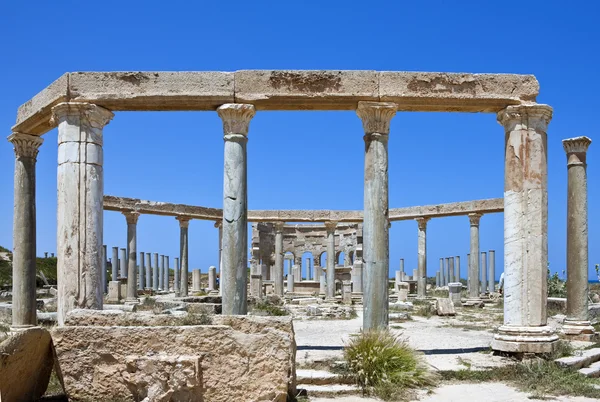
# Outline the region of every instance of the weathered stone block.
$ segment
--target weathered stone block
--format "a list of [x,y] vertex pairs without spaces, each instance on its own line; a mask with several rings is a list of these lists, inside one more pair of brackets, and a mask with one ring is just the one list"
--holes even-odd
[[456,311],[453,304],[452,300],[451,300],[447,298],[440,298],[436,299],[436,307],[437,315],[442,316],[452,316],[456,315]]

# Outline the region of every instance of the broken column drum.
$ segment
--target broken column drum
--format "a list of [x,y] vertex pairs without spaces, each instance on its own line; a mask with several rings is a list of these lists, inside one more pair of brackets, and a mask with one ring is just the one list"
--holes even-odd
[[363,260],[365,264],[365,283],[363,301],[364,306],[363,325],[364,330],[387,328],[388,324],[389,226],[388,171],[388,141],[390,122],[392,118],[396,113],[397,104],[389,102],[368,102],[362,101],[358,102],[357,113],[362,121],[365,134],[364,139],[365,143],[363,239]]
[[70,310],[78,308],[102,309],[103,303],[101,280],[101,251],[103,235],[103,196],[104,191],[103,168],[103,127],[113,118],[113,112],[93,104],[66,102],[52,107],[53,121],[58,124],[57,225],[57,316],[59,325],[64,325],[65,316]]
[[21,133],[14,133],[7,139],[14,145],[15,159],[14,182],[13,252],[12,263],[13,283],[12,328],[22,328],[37,325],[36,305],[36,204],[35,187],[36,171],[35,167],[39,148],[43,141],[40,137]]
[[226,104],[219,107],[217,111],[223,122],[224,140],[224,178],[222,236],[221,276],[222,314],[227,315],[247,315],[247,265],[248,253],[247,224],[247,138],[250,121],[255,114],[255,106],[248,104]]

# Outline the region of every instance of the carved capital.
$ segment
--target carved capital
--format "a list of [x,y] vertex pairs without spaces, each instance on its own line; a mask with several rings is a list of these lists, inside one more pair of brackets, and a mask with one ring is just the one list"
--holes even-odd
[[335,231],[337,227],[337,221],[325,221],[324,224],[328,234],[334,232],[336,232]]
[[533,104],[531,105],[517,105],[509,106],[497,113],[497,119],[500,124],[504,126],[506,131],[511,131],[515,129],[534,129],[546,132],[548,124],[552,118],[553,110],[551,106],[540,104]]
[[363,127],[366,135],[376,134],[388,136],[390,128],[390,122],[396,113],[397,109],[397,104],[390,102],[376,102],[360,101],[356,110],[357,114],[361,119],[363,123]]
[[[250,121],[255,114],[255,107],[250,104],[224,104],[217,109],[217,113],[223,122],[224,138],[227,141],[245,140],[248,133]],[[244,138],[240,138],[241,135]]]
[[223,222],[220,220],[221,221],[217,221],[214,223],[214,227],[219,229],[223,228],[222,227]]
[[51,121],[53,124],[57,124],[70,116],[75,116],[81,119],[86,119],[92,128],[102,128],[111,121],[114,115],[111,111],[97,105],[83,102],[62,102],[52,108],[52,116]]
[[187,216],[177,216],[175,219],[180,222],[179,223],[180,228],[187,228],[189,227],[189,223],[192,218]]
[[38,154],[39,148],[42,144],[43,140],[41,137],[23,133],[16,132],[8,137],[8,141],[12,143],[14,147],[15,157],[19,158],[23,157],[36,159]]
[[572,153],[586,153],[590,144],[592,143],[591,139],[585,136],[581,136],[574,138],[566,139],[562,141],[564,149],[567,154]]
[[274,225],[274,230],[275,228],[276,233],[282,233],[284,228],[285,222],[276,222],[272,225]]
[[479,226],[480,218],[481,220],[482,214],[480,213],[469,213],[468,216],[470,223],[471,226]]
[[418,225],[418,229],[422,231],[426,230],[427,224],[427,222],[432,218],[428,217],[420,217],[415,219]]
[[139,212],[131,211],[130,211],[123,212],[124,217],[125,216],[127,224],[137,224],[140,214]]

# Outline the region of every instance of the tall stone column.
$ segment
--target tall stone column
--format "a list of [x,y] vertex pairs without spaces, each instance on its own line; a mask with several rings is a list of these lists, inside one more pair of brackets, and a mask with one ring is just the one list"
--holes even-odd
[[504,233],[504,262],[505,268],[504,323],[493,337],[492,348],[499,351],[529,353],[547,353],[554,349],[558,337],[547,323],[546,303],[547,299],[547,272],[548,254],[547,231],[548,202],[547,195],[547,127],[552,115],[552,110],[548,105],[512,105],[498,113],[498,119],[505,129]]
[[479,267],[479,225],[482,214],[476,213],[472,213],[468,215],[470,223],[470,242],[469,265],[468,277],[469,277],[467,304],[478,303],[481,301],[480,294]]
[[320,255],[317,255],[313,254],[313,280],[316,281],[320,281],[320,278],[322,270],[320,262]]
[[568,181],[567,216],[567,314],[562,331],[569,337],[584,340],[591,340],[596,332],[590,323],[588,311],[588,223],[586,156],[591,140],[587,137],[578,137],[562,141],[567,157]]
[[460,256],[456,256],[454,257],[455,261],[455,280],[456,282],[460,282],[461,275],[460,272]]
[[165,264],[164,275],[165,275],[164,282],[164,289],[165,291],[169,291],[170,287],[169,285],[170,279],[170,271],[169,256],[165,256]]
[[164,271],[165,273],[165,257],[164,255],[160,255],[160,260],[159,279],[159,289],[161,290],[165,290],[165,285],[164,280],[165,276]]
[[247,261],[248,257],[247,224],[247,137],[250,121],[256,112],[254,106],[249,104],[226,104],[219,107],[217,111],[223,122],[224,134],[224,192],[222,237],[221,276],[222,315],[247,315]]
[[449,269],[451,280],[450,282],[454,283],[458,282],[458,280],[455,274],[454,258],[453,257],[449,257],[447,261],[448,261],[449,266],[448,270]]
[[305,258],[306,266],[306,279],[310,281],[312,277],[311,272],[311,258]]
[[140,214],[136,212],[123,212],[127,223],[127,247],[129,251],[128,256],[128,265],[127,288],[126,302],[133,303],[138,303],[137,292],[137,288],[136,284],[137,280],[136,276],[137,262],[137,222]]
[[120,272],[120,278],[127,279],[128,277],[128,264],[127,253],[127,249],[121,247],[120,252],[119,268]]
[[400,260],[400,267],[401,277],[401,281],[405,281],[405,269],[404,260],[402,257]]
[[179,222],[180,230],[180,250],[181,272],[181,280],[180,293],[182,297],[188,296],[188,280],[189,270],[188,235],[190,217],[180,216],[176,218]]
[[363,292],[363,264],[361,259],[355,258],[353,264],[351,277],[352,283],[352,292],[357,295],[362,296]]
[[12,328],[24,328],[37,325],[36,306],[36,196],[35,192],[36,170],[36,160],[39,149],[43,141],[41,137],[20,133],[14,133],[7,138],[13,144],[15,154],[14,187],[13,245],[13,259],[12,263],[13,281]]
[[[283,240],[283,234],[284,222],[274,222],[275,236],[275,264],[273,282],[274,280],[274,293],[279,296],[283,296],[284,292],[284,263]],[[288,278],[289,281],[289,275]]]
[[59,103],[52,108],[53,120],[58,126],[57,213],[57,280],[58,284],[57,305],[57,316],[59,325],[64,325],[65,317],[70,310],[78,308],[102,309],[103,303],[101,283],[101,250],[103,235],[103,198],[104,192],[103,169],[103,127],[113,118],[113,112],[90,103]]
[[107,257],[108,259],[107,250],[107,246],[103,244],[102,249],[102,267],[101,278],[103,293],[107,293],[108,288],[107,275]]
[[327,235],[327,256],[326,279],[326,284],[327,288],[326,297],[329,299],[335,299],[335,231],[337,226],[337,222],[333,221],[325,222],[325,226]]
[[489,290],[490,294],[494,292],[495,292],[495,251],[493,250],[489,250],[488,256],[489,260]]
[[145,288],[147,289],[151,289],[152,287],[152,279],[151,258],[151,253],[146,253],[146,257],[145,278]]
[[152,288],[154,291],[158,291],[160,279],[159,278],[159,264],[158,253],[153,253],[153,268],[152,275],[153,279],[152,284]]
[[440,286],[445,286],[446,283],[445,282],[444,263],[444,258],[440,258],[439,261],[440,282]]
[[119,277],[119,248],[117,247],[113,247],[112,250],[111,271],[111,281],[117,281]]
[[223,222],[222,221],[219,221],[215,222],[214,227],[218,229],[218,243],[219,247],[218,260],[219,272],[221,272],[222,258],[223,242],[223,225],[222,227]]
[[427,222],[431,219],[426,217],[421,217],[416,219],[418,226],[418,267],[417,290],[417,298],[426,298],[426,281],[427,259],[427,241],[426,236]]
[[139,281],[138,282],[138,290],[142,290],[144,289],[146,273],[145,265],[145,261],[144,257],[145,253],[144,252],[140,252],[140,256],[138,272],[138,277]]
[[[215,291],[217,290],[216,281],[216,267],[214,266],[210,266],[208,270],[208,290],[211,291]],[[261,295],[257,293],[256,297],[261,297]]]
[[388,137],[391,118],[395,115],[397,108],[396,104],[388,102],[368,102],[360,101],[356,112],[362,121],[365,134],[364,210],[363,235],[363,259],[365,263],[366,282],[365,280],[363,326],[364,330],[387,328],[388,324],[388,287],[389,265],[389,210],[388,187]]
[[180,274],[179,257],[175,257],[174,260],[174,283],[173,287],[175,294],[176,298],[180,296]]
[[481,252],[481,294],[485,294],[487,290],[487,253],[485,252]]

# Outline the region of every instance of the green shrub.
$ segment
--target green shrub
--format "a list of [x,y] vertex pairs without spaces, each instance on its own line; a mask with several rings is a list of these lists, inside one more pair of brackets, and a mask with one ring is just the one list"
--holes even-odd
[[551,275],[548,270],[547,281],[547,289],[548,297],[555,297],[566,298],[566,285],[564,281],[559,278],[558,272]]
[[380,331],[365,331],[351,338],[344,350],[344,358],[347,364],[350,375],[365,394],[372,393],[385,400],[394,400],[404,389],[413,388],[433,385],[435,381],[435,375],[428,371],[421,357],[415,350],[411,349],[405,341],[401,340],[386,330]]
[[253,307],[253,311],[257,312],[261,312],[269,316],[285,316],[289,314],[286,309],[277,305],[273,302],[269,300],[264,299],[262,300],[257,300]]

